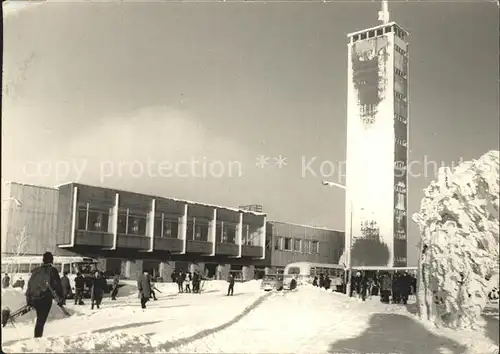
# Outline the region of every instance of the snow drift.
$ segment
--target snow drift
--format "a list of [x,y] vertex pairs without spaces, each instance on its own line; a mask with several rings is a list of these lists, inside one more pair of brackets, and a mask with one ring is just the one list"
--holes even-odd
[[477,328],[481,312],[488,300],[488,295],[498,282],[499,250],[499,222],[498,218],[499,202],[499,162],[500,156],[498,151],[490,151],[477,160],[463,163],[453,170],[442,168],[437,182],[433,182],[425,189],[419,212],[414,214],[413,221],[419,225],[421,232],[421,256],[419,262],[419,279],[418,304],[420,316],[432,321],[436,324],[454,328],[463,327]]

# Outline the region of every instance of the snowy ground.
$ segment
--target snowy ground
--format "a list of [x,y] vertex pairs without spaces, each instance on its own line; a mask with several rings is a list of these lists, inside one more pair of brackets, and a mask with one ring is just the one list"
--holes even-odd
[[[338,294],[310,287],[301,288],[297,291],[285,293],[264,293],[260,291],[258,281],[236,284],[234,297],[225,297],[226,282],[208,281],[203,294],[178,294],[173,284],[159,284],[158,301],[151,301],[147,310],[140,309],[136,293],[131,285],[124,287],[118,301],[104,300],[101,309],[91,311],[88,306],[67,306],[76,313],[66,319],[55,305],[52,309],[50,322],[45,327],[45,339],[31,339],[33,330],[33,313],[19,320],[15,327],[8,325],[2,332],[2,347],[5,352],[156,352],[183,353],[348,353],[470,353],[493,354],[498,348],[498,305],[491,307],[485,314],[484,332],[455,332],[444,329],[437,329],[420,322],[411,314],[412,306],[384,305],[375,298],[364,303]],[[23,302],[22,293],[9,290],[2,292],[2,306],[15,307]]]

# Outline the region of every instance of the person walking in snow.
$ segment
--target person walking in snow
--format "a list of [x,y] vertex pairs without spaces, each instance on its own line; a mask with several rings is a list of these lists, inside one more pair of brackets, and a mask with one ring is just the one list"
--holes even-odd
[[2,288],[8,288],[10,285],[11,280],[10,279],[10,275],[9,277],[8,273],[5,273],[4,277],[2,279]]
[[184,292],[183,287],[184,280],[185,278],[185,274],[181,271],[180,271],[176,279],[178,287],[179,293],[183,293]]
[[389,303],[392,286],[392,282],[390,276],[386,273],[385,273],[380,276],[380,294],[381,302],[385,303]]
[[313,286],[317,287],[318,285],[318,277],[316,276],[315,275],[312,283]]
[[395,304],[399,304],[401,301],[401,277],[399,272],[396,272],[393,277],[392,282],[392,303]]
[[230,273],[227,282],[228,280],[229,285],[228,286],[227,296],[233,296],[234,292],[235,278],[233,274],[231,273]]
[[366,301],[366,298],[370,289],[370,282],[367,275],[365,273],[362,277],[360,286],[361,290],[360,289],[360,294],[362,301]]
[[99,309],[104,295],[105,289],[108,286],[104,277],[103,278],[100,271],[96,271],[95,276],[92,280],[91,293],[91,309],[94,309],[94,305]]
[[401,276],[399,280],[400,282],[400,290],[401,302],[406,305],[408,301],[409,296],[411,292],[411,286],[412,280],[408,273],[404,272],[402,276]]
[[85,286],[85,280],[80,272],[78,272],[75,279],[75,305],[84,305],[83,299],[83,295]]
[[119,275],[120,274],[116,273],[113,279],[111,296],[111,300],[116,300],[116,297],[118,293],[119,283]]
[[189,273],[186,273],[186,276],[184,280],[184,284],[185,292],[187,293],[191,293],[191,273],[187,272]]
[[71,286],[70,281],[67,275],[68,275],[68,271],[66,271],[63,273],[63,277],[61,277],[61,286],[62,284],[64,302],[67,302],[64,300],[71,298],[72,294],[72,290]]
[[199,293],[200,276],[198,272],[194,272],[192,281],[193,285],[193,293]]
[[331,280],[329,276],[327,275],[326,274],[324,281],[324,288],[327,290],[329,290],[331,285]]
[[148,275],[151,286],[151,296],[155,302],[157,300],[154,289],[155,289],[154,280],[152,276],[152,272],[151,271]]
[[146,304],[149,300],[151,297],[151,293],[152,289],[148,272],[146,271],[145,270],[143,274],[139,276],[137,283],[137,287],[139,292],[141,307],[142,309],[146,309]]
[[324,287],[324,277],[323,273],[320,273],[319,280],[319,287],[322,288]]
[[62,306],[64,302],[62,286],[58,270],[52,266],[53,262],[53,255],[49,252],[45,252],[43,256],[43,264],[33,270],[27,285],[26,296],[26,303],[35,309],[37,317],[35,322],[34,335],[35,338],[40,338],[43,334],[45,324],[52,306],[53,298],[59,306]]

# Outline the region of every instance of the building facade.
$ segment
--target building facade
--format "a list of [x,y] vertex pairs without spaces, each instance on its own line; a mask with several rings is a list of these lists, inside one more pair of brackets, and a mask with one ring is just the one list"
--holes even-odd
[[393,21],[379,26],[348,34],[348,92],[346,196],[346,245],[350,250],[352,266],[407,266],[407,199],[408,129],[408,53],[407,32]]
[[345,237],[343,232],[328,229],[282,222],[272,221],[268,221],[266,228],[266,258],[257,263],[259,269],[265,268],[266,272],[272,272],[273,273],[282,271],[287,264],[295,262],[306,262],[338,264],[341,256],[344,250]]
[[[176,270],[206,272],[208,276],[223,279],[231,272],[244,279],[252,279],[256,276],[280,271],[289,263],[303,261],[337,264],[344,248],[344,236],[342,232],[327,229],[266,220],[266,214],[258,212],[211,205],[74,183],[69,183],[53,188],[16,183],[11,182],[5,188],[2,235],[2,251],[4,255],[41,255],[47,251],[59,256],[85,256],[99,259],[101,269],[133,279],[146,268],[169,282],[172,272]],[[20,230],[24,230],[24,242],[20,253]]]
[[46,251],[56,249],[55,234],[57,226],[57,214],[58,192],[57,188],[43,187],[12,182],[7,182],[4,187],[2,193],[2,226],[1,230],[2,240],[1,249],[3,255],[33,255],[42,254]]
[[254,278],[254,262],[265,257],[265,232],[266,218],[265,214],[204,204],[85,185],[71,183],[59,186],[59,193],[56,242],[58,247],[73,252],[102,259],[104,269],[111,271],[120,271],[125,277],[133,277],[144,269],[153,269],[163,278],[169,280],[174,270],[193,271],[197,269],[204,272],[206,268],[209,274],[226,278],[230,271],[241,272],[243,278]]

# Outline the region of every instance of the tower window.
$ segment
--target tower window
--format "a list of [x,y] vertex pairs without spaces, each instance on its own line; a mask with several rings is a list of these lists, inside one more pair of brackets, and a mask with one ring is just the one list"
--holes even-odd
[[375,37],[375,31],[371,30],[373,31],[369,31],[368,35],[368,39],[369,38]]
[[388,26],[384,28],[385,33],[389,33],[392,32],[392,26]]
[[377,32],[377,36],[383,35],[383,29],[377,29],[376,34]]

